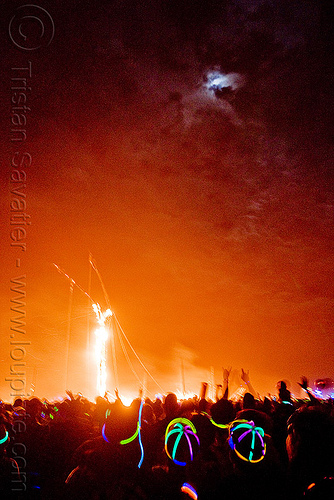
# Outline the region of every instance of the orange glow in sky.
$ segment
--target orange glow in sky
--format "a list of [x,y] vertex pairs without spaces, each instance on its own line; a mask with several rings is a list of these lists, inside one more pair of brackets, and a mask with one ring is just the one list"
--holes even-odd
[[[222,384],[223,368],[231,366],[230,395],[242,388],[241,369],[249,370],[252,385],[259,394],[277,394],[276,382],[286,379],[293,394],[300,396],[299,377],[334,379],[333,322],[333,209],[332,128],[330,108],[333,90],[329,84],[332,67],[321,19],[306,2],[296,2],[293,22],[287,24],[279,6],[274,26],[268,26],[260,9],[253,12],[242,2],[244,29],[240,32],[233,8],[224,19],[215,14],[189,17],[179,4],[168,4],[165,23],[152,4],[136,8],[130,3],[115,16],[110,7],[57,4],[49,8],[56,30],[49,44],[32,51],[19,50],[8,36],[4,49],[5,108],[1,114],[8,139],[3,150],[1,213],[1,331],[0,398],[10,400],[21,391],[50,399],[64,395],[67,389],[93,397],[117,388],[125,398],[144,390],[151,396],[166,390],[199,394],[202,382]],[[133,351],[114,322],[106,337],[104,325],[100,324],[99,362],[94,355],[97,324],[91,301],[105,311],[110,307],[133,347]],[[29,107],[18,111],[25,114],[24,141],[12,140],[18,105]],[[70,292],[71,282],[52,265],[55,261],[78,285]],[[20,77],[22,103],[13,88]],[[100,276],[89,261],[92,254]]]

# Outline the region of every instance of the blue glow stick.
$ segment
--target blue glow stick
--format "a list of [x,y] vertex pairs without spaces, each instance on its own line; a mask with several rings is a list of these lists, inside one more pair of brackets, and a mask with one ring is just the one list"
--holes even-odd
[[105,422],[102,428],[102,436],[104,440],[108,443],[110,443],[110,442],[107,437],[105,433],[105,427],[106,425]]
[[142,443],[141,434],[141,428],[142,410],[144,402],[142,400],[139,412],[138,425],[138,438],[140,446],[141,452],[141,456],[140,460],[138,464],[138,468],[140,468],[143,462],[144,456],[144,448]]

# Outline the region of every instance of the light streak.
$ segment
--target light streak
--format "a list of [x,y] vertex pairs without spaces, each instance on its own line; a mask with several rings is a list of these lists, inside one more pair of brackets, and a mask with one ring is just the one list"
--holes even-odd
[[72,278],[62,269],[56,264],[54,262],[53,264],[56,268],[60,274],[64,275],[67,279],[89,298],[93,303],[94,301],[90,295]]
[[193,500],[197,500],[198,499],[198,495],[195,489],[188,483],[184,483],[181,488],[181,491],[184,493],[188,494]]

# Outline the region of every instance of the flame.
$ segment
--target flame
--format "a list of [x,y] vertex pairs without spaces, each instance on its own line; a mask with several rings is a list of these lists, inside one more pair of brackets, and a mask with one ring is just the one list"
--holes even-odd
[[112,312],[109,308],[103,313],[99,304],[93,304],[92,306],[97,318],[97,321],[100,326],[96,329],[95,333],[96,337],[96,345],[95,352],[96,350],[97,372],[97,389],[98,395],[104,397],[106,390],[107,375],[106,362],[106,342],[108,338],[108,333],[107,329],[105,325],[107,318],[112,317]]

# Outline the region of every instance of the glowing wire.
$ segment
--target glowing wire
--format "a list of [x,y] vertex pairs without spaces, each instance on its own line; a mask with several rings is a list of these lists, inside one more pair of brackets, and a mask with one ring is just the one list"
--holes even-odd
[[155,379],[148,370],[141,360],[132,346],[126,335],[119,322],[115,314],[114,315],[115,321],[116,321],[119,328],[121,332],[126,340],[132,351],[143,368],[150,377],[160,389],[163,392],[161,393],[165,393],[165,392],[158,382]]
[[[132,372],[139,383],[141,383],[142,382],[140,378],[136,372],[130,359],[127,351],[123,340],[122,335],[118,334],[118,338],[120,342],[121,347],[124,355]],[[119,328],[117,322],[116,323],[117,328]]]
[[93,269],[96,273],[100,282],[104,295],[108,308],[110,308],[111,307],[109,297],[106,290],[100,274],[97,268],[97,267],[96,263],[91,254],[90,253],[89,262]]
[[70,277],[64,270],[60,268],[57,264],[53,263],[54,267],[55,266],[59,273],[63,275],[74,285],[88,297],[92,302],[93,303],[95,302],[93,298],[79,285],[75,282],[75,280]]
[[2,444],[6,442],[9,436],[8,431],[6,431],[5,434],[4,438],[0,439],[0,444]]

